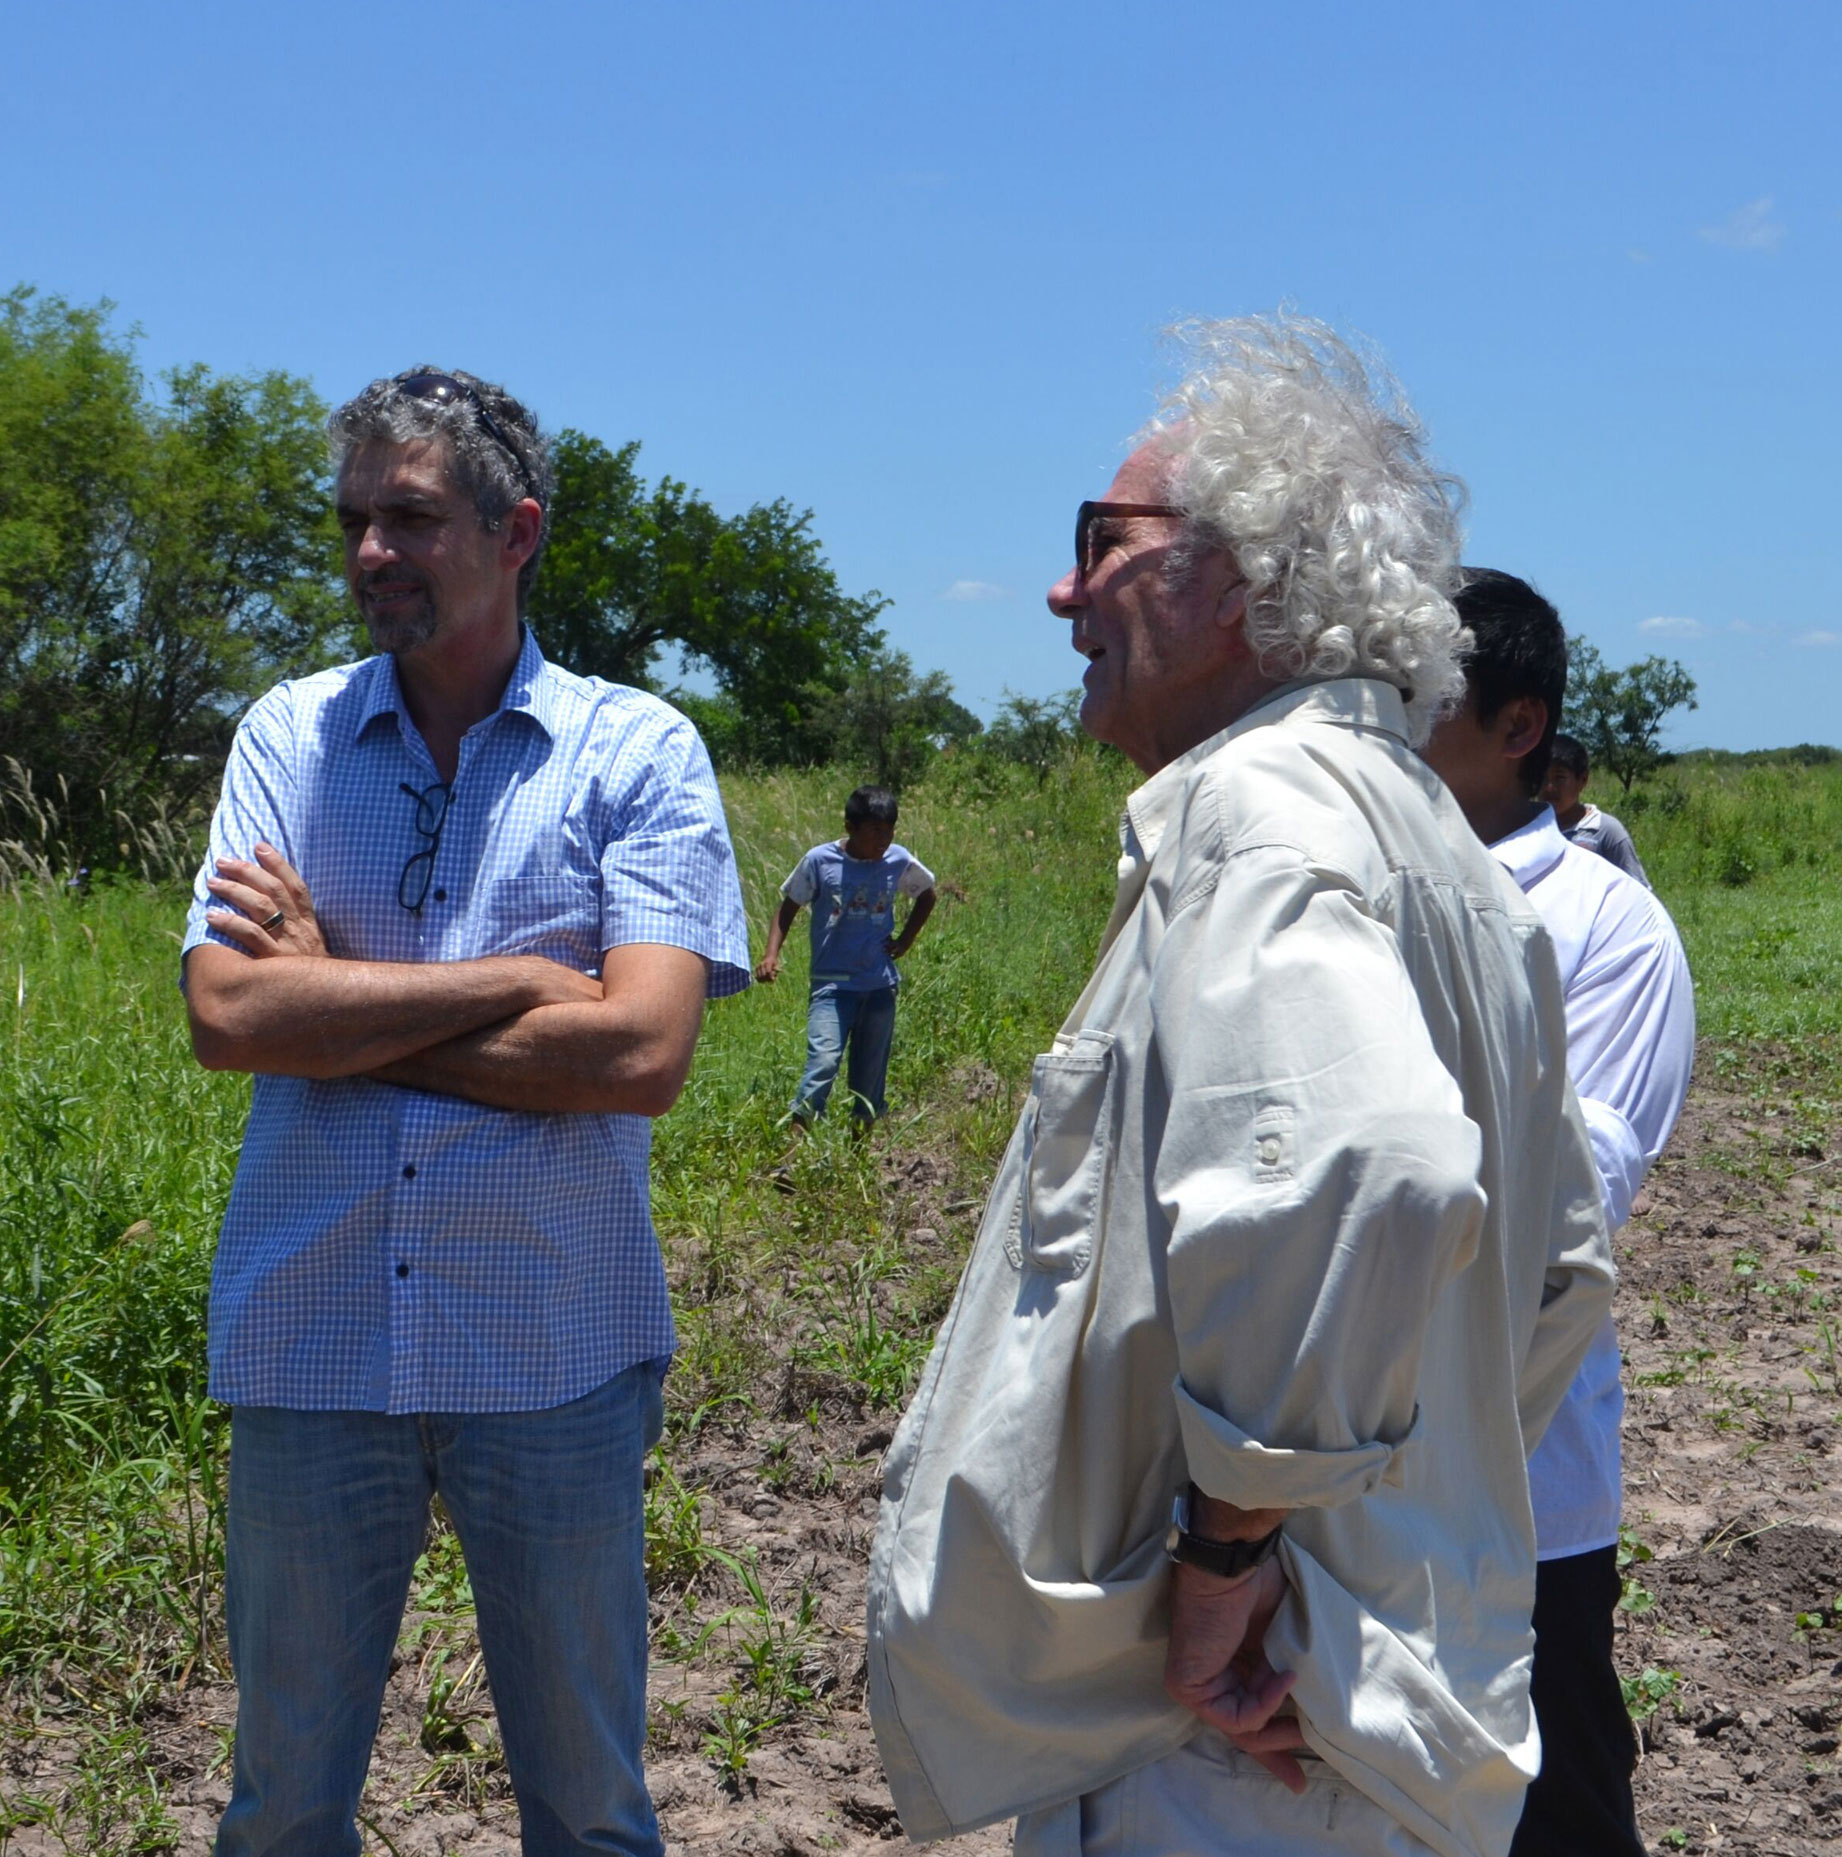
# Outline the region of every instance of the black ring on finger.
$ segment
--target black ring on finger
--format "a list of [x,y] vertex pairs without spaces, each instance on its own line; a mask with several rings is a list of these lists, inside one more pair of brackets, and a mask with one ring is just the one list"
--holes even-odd
[[266,932],[272,932],[284,924],[286,920],[285,912],[278,908],[272,915],[264,920],[259,926]]

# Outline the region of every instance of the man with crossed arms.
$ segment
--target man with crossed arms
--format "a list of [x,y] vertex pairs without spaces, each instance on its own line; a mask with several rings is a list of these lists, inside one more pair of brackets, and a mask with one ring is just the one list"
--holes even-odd
[[662,1851],[642,1772],[647,1631],[641,1467],[661,1425],[660,1381],[675,1340],[648,1205],[649,1120],[671,1107],[689,1069],[705,999],[745,987],[749,958],[735,865],[707,756],[691,724],[654,698],[548,665],[521,619],[548,525],[552,472],[535,419],[509,394],[471,376],[420,370],[374,383],[330,419],[348,583],[379,655],[271,690],[238,729],[186,933],[184,980],[197,1056],[209,1067],[256,1072],[252,1112],[213,1270],[210,1392],[232,1406],[226,1608],[239,1693],[234,1790],[217,1838],[219,1855],[358,1853],[354,1820],[411,1573],[437,1491],[461,1539],[527,1853]]

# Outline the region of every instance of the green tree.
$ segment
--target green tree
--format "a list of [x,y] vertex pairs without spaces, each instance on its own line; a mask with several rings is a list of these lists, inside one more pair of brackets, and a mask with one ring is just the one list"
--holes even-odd
[[181,805],[213,781],[228,734],[244,705],[280,676],[325,662],[344,627],[322,426],[324,409],[305,383],[280,373],[218,379],[200,365],[167,374],[162,395],[149,393],[134,359],[133,338],[111,331],[108,304],[83,308],[21,288],[0,299],[0,751],[20,764],[42,795],[61,785],[66,840],[75,856],[107,862],[114,810],[134,812],[152,800]]
[[862,769],[877,783],[899,790],[916,780],[936,752],[949,745],[968,740],[982,732],[982,722],[953,697],[951,683],[945,672],[933,671],[917,677],[910,659],[903,651],[883,649],[864,661],[841,692],[809,692],[814,718],[829,739],[831,761]]
[[1596,766],[1616,775],[1624,791],[1668,758],[1660,746],[1661,731],[1669,715],[1678,709],[1698,707],[1695,681],[1680,664],[1656,655],[1618,671],[1608,667],[1595,647],[1583,637],[1568,640],[1569,670],[1561,727],[1583,743]]
[[530,601],[531,622],[547,652],[572,670],[654,689],[660,656],[675,648],[683,666],[707,669],[717,683],[719,698],[687,701],[722,757],[771,763],[820,760],[827,746],[814,709],[846,688],[856,667],[885,642],[874,622],[888,604],[878,594],[853,597],[842,592],[811,528],[811,516],[778,499],[725,519],[699,494],[667,476],[649,488],[636,469],[637,441],[615,450],[579,431],[563,430],[554,449],[557,478],[551,537]]
[[1080,691],[1069,691],[1048,699],[1030,699],[1006,690],[1006,700],[983,737],[983,746],[1000,758],[1022,764],[1034,771],[1039,785],[1045,784],[1050,773],[1069,751],[1085,740],[1079,725]]

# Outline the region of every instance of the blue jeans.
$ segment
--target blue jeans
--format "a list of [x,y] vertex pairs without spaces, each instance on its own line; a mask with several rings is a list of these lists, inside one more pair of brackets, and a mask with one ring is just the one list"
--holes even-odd
[[809,1005],[806,1066],[792,1106],[792,1115],[805,1122],[823,1114],[848,1043],[849,1053],[847,1080],[853,1116],[864,1122],[879,1118],[885,1113],[885,1085],[895,1017],[896,989],[890,986],[869,991],[846,991],[827,985],[813,990]]
[[438,1490],[463,1547],[526,1854],[612,1852],[661,1857],[662,1843],[642,1774],[647,1636],[642,1465],[663,1420],[659,1373],[641,1363],[568,1405],[533,1412],[413,1415],[243,1407],[233,1411],[227,1535],[227,1614],[238,1701],[234,1794],[219,1828],[216,1857],[358,1857],[355,1819],[414,1563],[424,1545],[430,1497]]

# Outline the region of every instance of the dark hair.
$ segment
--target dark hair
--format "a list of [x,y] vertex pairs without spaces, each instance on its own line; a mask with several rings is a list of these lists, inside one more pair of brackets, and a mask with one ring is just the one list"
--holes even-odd
[[1462,567],[1462,585],[1453,600],[1461,620],[1473,635],[1473,648],[1464,660],[1464,672],[1479,722],[1488,724],[1508,702],[1520,697],[1536,697],[1546,705],[1548,724],[1541,740],[1522,759],[1519,771],[1523,788],[1532,795],[1538,791],[1547,770],[1565,696],[1567,676],[1567,640],[1557,609],[1525,580],[1497,570]]
[[854,790],[846,801],[844,816],[848,828],[873,820],[893,826],[897,822],[898,808],[895,794],[889,788],[873,785],[865,785]]
[[1552,744],[1551,762],[1560,765],[1583,784],[1589,778],[1591,767],[1590,755],[1584,744],[1571,735],[1561,733],[1556,735]]
[[[500,386],[466,372],[422,367],[374,382],[329,415],[326,431],[336,473],[352,449],[373,440],[396,444],[437,437],[445,441],[452,480],[472,500],[482,530],[496,531],[511,508],[528,495],[541,505],[542,519],[537,547],[520,569],[517,585],[518,608],[521,619],[549,536],[554,474],[548,443],[534,414]],[[465,392],[444,399],[410,394],[404,384],[432,378],[461,384]],[[467,394],[472,394],[490,417],[490,427]]]

